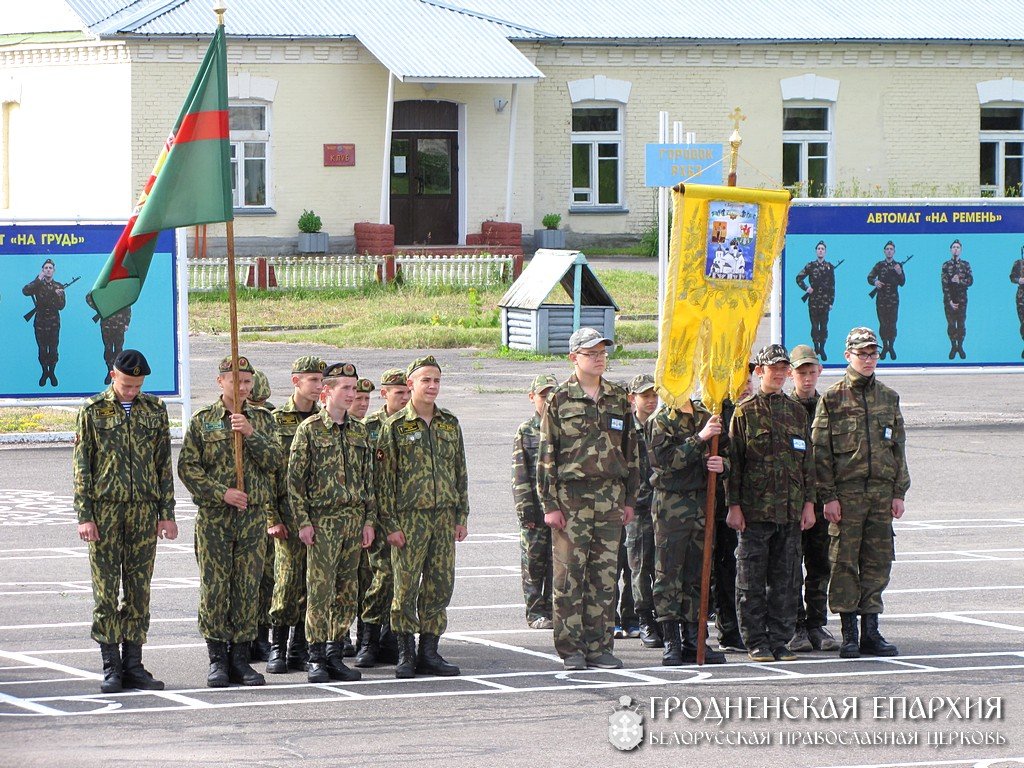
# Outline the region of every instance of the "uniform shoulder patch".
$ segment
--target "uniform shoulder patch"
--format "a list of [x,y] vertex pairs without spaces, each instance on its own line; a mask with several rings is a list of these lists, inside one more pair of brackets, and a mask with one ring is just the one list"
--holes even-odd
[[299,415],[295,412],[285,411],[278,411],[273,414],[278,424],[283,426],[286,425],[292,426],[300,423]]
[[375,459],[379,462],[383,461],[385,455],[383,449],[378,448],[375,454]]

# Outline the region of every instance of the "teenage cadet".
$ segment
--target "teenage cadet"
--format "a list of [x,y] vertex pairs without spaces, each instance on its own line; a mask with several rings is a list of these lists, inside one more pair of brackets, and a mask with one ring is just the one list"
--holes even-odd
[[649,648],[662,648],[663,644],[658,624],[655,619],[653,589],[655,574],[655,534],[651,508],[654,488],[651,484],[651,468],[644,428],[659,404],[653,376],[649,374],[639,374],[630,381],[628,388],[628,398],[633,410],[637,441],[637,449],[640,477],[634,520],[626,526],[625,546],[632,578],[632,588],[635,610],[639,622],[638,635],[643,645]]
[[[88,543],[94,601],[91,637],[100,644],[104,676],[100,691],[109,694],[127,688],[162,690],[165,684],[153,678],[142,664],[142,652],[150,622],[150,590],[158,538],[174,539],[177,535],[168,415],[163,401],[140,391],[151,370],[141,351],[122,350],[112,363],[110,388],[88,399],[79,411],[73,457],[74,477],[74,505],[78,520],[78,536]],[[124,595],[119,606],[119,590]]]
[[370,393],[374,391],[376,387],[371,380],[364,378],[359,378],[356,387],[356,393],[351,407],[348,412],[350,417],[360,421],[364,420],[369,409],[370,401]]
[[[468,485],[465,450],[461,428],[454,414],[434,404],[440,390],[441,368],[432,355],[411,362],[406,373],[411,399],[404,409],[387,420],[379,436],[377,454],[378,499],[381,522],[391,549],[395,592],[391,609],[391,625],[399,640],[399,656],[395,677],[408,679],[416,674],[459,675],[459,667],[448,663],[438,652],[439,639],[447,625],[446,611],[454,588],[455,541],[462,542],[468,534]],[[415,631],[421,634],[416,654]]]
[[[262,575],[260,582],[257,618],[257,635],[250,648],[250,660],[255,661],[267,661],[271,652],[270,631],[271,625],[270,612],[274,588],[275,551],[274,536],[269,533],[281,521],[276,504],[268,516],[268,535]],[[268,377],[259,369],[253,374],[253,386],[247,399],[251,405],[273,411],[274,407],[269,401],[272,393]]]
[[[355,666],[365,668],[372,667],[379,663],[397,663],[397,642],[390,626],[390,608],[393,596],[393,583],[390,548],[386,540],[386,533],[379,528],[373,544],[367,551],[372,575],[371,584],[363,596],[361,615],[363,626],[362,642],[355,657]],[[364,419],[372,445],[376,446],[382,428],[387,419],[404,408],[409,401],[410,393],[405,371],[400,369],[388,369],[380,377],[380,394],[385,404]]]
[[274,550],[275,582],[270,614],[272,640],[267,672],[280,675],[290,670],[305,671],[308,660],[308,646],[305,633],[307,553],[306,547],[298,538],[298,528],[290,509],[287,486],[287,468],[292,442],[299,425],[320,410],[317,401],[321,393],[325,363],[320,357],[308,355],[294,360],[291,369],[292,394],[283,406],[274,410],[273,414],[282,446],[283,458],[281,467],[275,475],[275,488],[278,518],[268,531],[276,540]]
[[[827,596],[830,567],[828,557],[829,544],[828,523],[824,518],[823,504],[816,500],[814,509],[816,521],[812,527],[803,531],[794,568],[794,591],[797,607],[795,632],[788,645],[793,652],[805,652],[813,650],[836,651],[840,645],[825,626],[827,622]],[[790,396],[805,408],[810,423],[813,419],[820,396],[815,389],[822,370],[818,357],[809,345],[798,345],[790,352],[791,372],[794,386]]]
[[622,667],[622,662],[612,654],[617,549],[623,526],[633,520],[639,481],[635,428],[625,389],[604,378],[610,341],[594,328],[580,328],[569,337],[569,358],[574,368],[573,374],[551,392],[541,428],[537,476],[538,493],[545,511],[545,521],[553,530],[553,605],[554,645],[567,670]]
[[[362,606],[365,596],[371,585],[373,573],[369,558],[369,549],[365,548],[360,550],[360,554],[358,574],[358,595],[356,619],[357,625],[356,643],[352,643],[350,632],[346,631],[343,641],[344,645],[343,652],[345,657],[354,657],[357,653],[357,649],[361,646],[364,633],[364,623],[361,616]],[[359,378],[356,384],[356,393],[352,404],[348,411],[349,417],[363,422],[368,412],[370,401],[370,393],[377,389],[371,380],[364,378]],[[371,441],[371,445],[375,447],[375,441]]]
[[[845,376],[826,391],[819,402],[812,428],[819,498],[824,504],[824,517],[829,521],[831,574],[829,588],[829,607],[841,616],[842,628],[841,658],[855,658],[860,655],[895,656],[899,651],[878,632],[878,614],[883,611],[882,592],[888,583],[894,554],[893,521],[902,517],[905,510],[904,498],[911,484],[905,456],[905,434],[898,394],[876,380],[875,370],[879,356],[878,338],[870,328],[856,327],[847,335],[845,356],[849,364]],[[861,616],[860,634],[858,638],[857,615]]]
[[788,355],[783,346],[773,343],[757,352],[755,373],[761,378],[758,392],[738,405],[730,425],[730,473],[727,485],[729,500],[728,525],[738,532],[736,593],[740,631],[750,659],[757,662],[797,659],[786,645],[794,634],[796,602],[792,587],[799,532],[814,525],[815,478],[808,420],[804,408],[781,392],[791,367]]
[[533,380],[528,396],[534,408],[534,414],[519,426],[514,439],[513,456],[512,490],[520,529],[520,545],[522,580],[527,625],[533,629],[552,629],[552,555],[551,530],[544,522],[543,508],[537,495],[536,481],[540,423],[546,408],[546,397],[558,383],[554,375],[540,374]]
[[355,396],[358,377],[355,366],[348,363],[337,363],[326,367],[323,376],[323,388],[326,394],[325,409],[300,423],[293,440],[288,467],[289,499],[299,538],[308,548],[306,633],[309,641],[308,681],[315,683],[360,680],[361,673],[344,665],[342,638],[347,635],[357,612],[359,552],[373,543],[376,512],[371,471],[372,451],[366,427],[346,413]]
[[[274,419],[267,410],[249,405],[246,401],[252,387],[254,368],[246,357],[238,357],[235,371],[231,355],[220,361],[217,381],[222,393],[216,402],[194,413],[187,427],[178,461],[178,473],[198,508],[195,527],[196,551],[200,574],[198,621],[200,631],[207,643],[210,665],[207,681],[208,687],[225,687],[231,682],[247,685],[263,685],[266,679],[249,665],[250,642],[256,637],[259,582],[262,570],[269,516],[275,504],[273,477],[281,467],[282,453]],[[244,490],[234,487],[236,482],[233,433],[243,435],[242,457]],[[234,401],[233,386],[236,378],[240,408]]]

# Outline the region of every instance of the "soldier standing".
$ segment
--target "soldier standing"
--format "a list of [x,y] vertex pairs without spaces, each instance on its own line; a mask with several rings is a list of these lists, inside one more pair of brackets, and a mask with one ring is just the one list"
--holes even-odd
[[[269,616],[274,588],[274,544],[275,536],[271,532],[282,522],[275,506],[269,513],[268,530],[262,576],[260,581],[257,620],[257,635],[250,648],[250,659],[256,661],[267,661],[271,650],[270,635],[271,622]],[[261,371],[257,370],[253,376],[253,386],[247,399],[249,404],[273,412],[274,406],[268,402],[272,393],[268,377]]]
[[[1021,249],[1021,258],[1015,261],[1011,268],[1009,279],[1017,287],[1016,294],[1016,306],[1018,317],[1020,324],[1020,334],[1023,342],[1024,340],[1024,246]],[[1024,358],[1024,352],[1023,350],[1020,357]]]
[[943,298],[943,306],[947,322],[947,334],[951,343],[949,357],[951,361],[958,353],[961,359],[966,359],[963,343],[966,333],[965,323],[968,300],[967,290],[973,283],[973,275],[969,262],[961,259],[962,243],[956,238],[950,245],[951,258],[942,264],[941,271],[941,282]]
[[43,262],[39,275],[21,289],[23,294],[32,297],[35,308],[33,323],[38,350],[38,358],[42,371],[38,384],[41,388],[49,379],[50,385],[56,387],[58,383],[55,373],[55,367],[59,359],[58,350],[61,322],[59,313],[66,305],[64,286],[53,279],[56,264],[48,258]]
[[[446,611],[454,588],[455,544],[468,536],[468,483],[463,435],[456,416],[434,404],[440,390],[441,370],[433,355],[413,361],[405,372],[412,397],[404,409],[387,420],[381,432],[376,455],[378,466],[378,500],[382,525],[391,546],[394,590],[390,623],[398,638],[400,654],[395,677],[408,678],[417,674],[458,675],[461,671],[438,653],[438,642],[447,625]],[[420,632],[419,649],[416,653],[415,632]]]
[[544,512],[537,493],[536,479],[541,420],[546,409],[546,397],[558,383],[554,375],[542,374],[534,378],[528,394],[535,411],[531,418],[520,425],[514,438],[513,453],[512,491],[520,527],[521,572],[527,623],[531,629],[552,629],[552,553],[551,530],[544,522]]
[[[366,593],[372,585],[373,570],[369,560],[369,548],[360,549],[358,576],[358,605],[356,615],[357,630],[356,641],[354,646],[348,631],[343,639],[345,657],[354,657],[357,653],[357,649],[361,646],[364,633],[364,623],[361,616],[363,603]],[[371,380],[364,378],[359,378],[356,384],[356,393],[352,404],[348,411],[349,417],[362,422],[365,418],[369,409],[370,399],[370,393],[377,389]],[[370,444],[375,446],[375,440]]]
[[[74,504],[78,519],[78,536],[89,545],[94,605],[91,637],[100,644],[104,678],[100,691],[110,694],[124,689],[163,690],[164,683],[154,679],[142,664],[142,652],[150,622],[150,590],[158,538],[176,539],[170,434],[166,405],[158,398],[141,392],[145,377],[152,372],[143,354],[135,350],[123,350],[114,361],[109,389],[88,399],[79,411],[74,451]],[[124,592],[119,606],[119,590]]]
[[750,659],[756,662],[789,661],[797,659],[787,646],[795,630],[796,600],[792,587],[794,565],[798,556],[798,533],[814,524],[815,477],[806,410],[781,392],[791,366],[785,347],[773,343],[757,352],[755,373],[760,377],[759,391],[736,407],[730,429],[728,496],[728,525],[738,532],[736,594],[740,631]]
[[658,406],[658,397],[653,376],[649,374],[639,374],[630,381],[628,389],[628,398],[633,409],[640,477],[640,482],[634,514],[634,520],[626,526],[625,544],[632,578],[632,587],[635,609],[639,623],[638,635],[643,646],[649,648],[662,648],[663,644],[655,614],[653,591],[655,575],[655,540],[652,504],[654,490],[651,484],[651,468],[645,431],[646,425]]
[[[900,519],[905,512],[904,497],[911,483],[906,463],[904,425],[897,393],[876,380],[875,370],[878,357],[878,339],[870,328],[856,327],[847,335],[845,356],[849,364],[845,376],[826,391],[819,402],[813,424],[813,437],[819,497],[824,503],[824,515],[829,525],[831,573],[829,589],[829,609],[840,614],[842,625],[841,658],[855,658],[860,655],[895,656],[899,651],[878,632],[878,615],[883,609],[881,594],[888,583],[894,554],[893,519]],[[859,642],[857,620],[858,613],[862,615]]]
[[290,670],[305,671],[308,659],[308,647],[305,631],[306,603],[307,548],[298,538],[298,527],[288,501],[287,470],[292,443],[299,424],[320,411],[317,401],[321,393],[325,363],[320,357],[308,355],[295,359],[290,370],[293,392],[284,405],[272,411],[284,455],[281,466],[275,474],[275,492],[277,503],[277,519],[271,521],[270,533],[274,538],[274,591],[270,608],[271,647],[267,668],[269,674],[282,674]]
[[359,553],[373,542],[376,517],[371,468],[372,454],[367,428],[347,413],[355,397],[358,377],[355,366],[348,363],[337,363],[326,367],[323,376],[323,388],[326,394],[325,409],[300,423],[293,440],[288,467],[289,502],[300,540],[308,547],[306,633],[309,640],[308,680],[312,683],[360,680],[361,673],[344,665],[343,641],[357,613]]
[[[197,558],[200,572],[198,626],[207,644],[210,663],[207,686],[224,688],[231,682],[247,685],[263,685],[266,679],[249,665],[250,643],[256,638],[258,597],[269,519],[274,508],[274,474],[281,469],[282,454],[274,419],[268,411],[245,402],[252,388],[254,368],[246,357],[238,357],[235,373],[231,355],[221,360],[217,382],[223,394],[216,402],[194,413],[186,430],[178,463],[178,475],[191,494],[198,509],[195,532]],[[232,432],[243,435],[244,491],[234,487],[236,480]],[[237,376],[239,407],[233,399],[233,382]]]
[[574,367],[573,375],[549,394],[547,410],[542,420],[537,476],[538,492],[545,511],[545,521],[552,530],[554,570],[553,604],[554,645],[567,670],[622,667],[622,662],[612,654],[617,549],[623,526],[633,519],[639,483],[636,436],[626,390],[604,378],[610,341],[592,327],[576,330],[569,339],[569,358]]
[[885,359],[886,353],[890,354],[893,360],[897,359],[893,344],[897,335],[897,326],[899,307],[899,288],[905,284],[906,278],[903,266],[894,260],[895,244],[890,240],[884,246],[884,258],[873,266],[867,277],[867,282],[876,289],[876,311],[879,323],[879,335],[882,341],[881,359]]
[[828,325],[829,315],[835,299],[835,276],[834,265],[826,260],[826,243],[820,240],[815,247],[816,258],[804,266],[796,277],[796,284],[808,294],[808,308],[814,351],[821,356],[821,360],[827,360],[825,345],[828,335]]
[[[721,417],[710,413],[699,404],[689,401],[679,408],[664,407],[658,410],[647,426],[654,491],[653,513],[655,546],[657,554],[654,596],[664,644],[662,665],[676,666],[697,661],[699,633],[708,631],[699,624],[701,577],[704,552],[705,518],[708,472],[725,473],[726,465],[722,455],[709,456],[708,446],[713,437],[722,433]],[[725,655],[707,647],[704,662],[711,664],[725,664]],[[728,443],[722,442],[723,453]]]
[[[796,630],[789,644],[790,651],[799,652],[815,650],[836,651],[840,645],[826,628],[828,583],[830,570],[828,555],[829,546],[828,523],[824,518],[823,505],[816,499],[814,508],[815,522],[811,528],[803,530],[794,569],[794,590],[797,605]],[[811,347],[799,344],[790,352],[791,371],[794,387],[790,396],[805,408],[808,416],[808,423],[812,422],[820,396],[815,389],[823,367]]]
[[[397,663],[397,645],[390,623],[390,609],[393,596],[393,579],[391,563],[391,551],[386,539],[386,533],[378,528],[373,544],[367,552],[372,576],[371,584],[363,596],[361,615],[363,630],[362,642],[355,657],[355,666],[369,669],[379,663]],[[372,446],[376,446],[384,423],[392,416],[406,407],[410,397],[408,382],[405,371],[400,369],[388,369],[380,377],[380,393],[385,402],[379,409],[364,419]],[[375,467],[375,476],[379,470]]]

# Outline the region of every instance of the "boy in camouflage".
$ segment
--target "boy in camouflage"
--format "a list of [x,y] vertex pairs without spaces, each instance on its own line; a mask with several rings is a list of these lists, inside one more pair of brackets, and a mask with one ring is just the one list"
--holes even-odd
[[[364,623],[361,617],[362,607],[365,595],[372,583],[373,574],[369,559],[369,549],[361,549],[358,573],[358,595],[356,619],[357,626],[356,643],[352,643],[350,631],[345,633],[343,655],[350,658],[357,654],[357,649],[361,646],[364,633]],[[372,381],[366,378],[359,378],[356,384],[356,393],[351,406],[348,411],[349,416],[363,423],[368,411],[370,402],[370,393],[376,389]],[[375,446],[375,441],[371,441],[371,446]]]
[[[88,543],[94,601],[91,637],[100,644],[104,678],[100,688],[106,694],[128,688],[162,690],[165,684],[153,678],[142,664],[142,649],[150,623],[150,589],[158,538],[176,539],[170,434],[166,406],[159,398],[140,392],[150,368],[143,354],[135,350],[123,350],[115,359],[110,375],[111,387],[87,400],[78,413],[73,459],[74,475],[74,505],[78,519],[78,537]],[[125,596],[118,606],[120,588]]]
[[640,470],[640,482],[634,520],[625,527],[625,545],[630,570],[632,574],[632,590],[635,611],[639,622],[638,635],[645,648],[660,648],[664,646],[655,617],[653,591],[655,568],[654,524],[652,514],[653,487],[651,483],[651,469],[645,432],[646,426],[658,405],[658,397],[653,376],[649,374],[639,374],[631,380],[628,387],[628,398],[633,410],[637,441],[637,451]]
[[797,659],[786,645],[795,632],[796,599],[792,584],[798,544],[798,532],[814,525],[815,476],[806,410],[781,392],[790,369],[789,357],[783,346],[774,343],[757,352],[755,371],[761,380],[758,392],[738,405],[731,422],[729,454],[731,465],[727,486],[729,509],[727,524],[738,532],[736,593],[740,630],[751,661],[762,662]]
[[520,527],[520,542],[522,581],[528,627],[535,629],[552,629],[552,558],[551,529],[544,524],[544,513],[537,494],[536,480],[540,422],[546,409],[546,396],[558,383],[554,376],[542,373],[534,379],[528,395],[535,409],[533,416],[520,425],[514,438],[513,455],[513,496]]
[[312,683],[360,680],[361,673],[344,665],[342,641],[356,615],[358,594],[358,571],[360,551],[373,543],[376,512],[371,472],[372,450],[365,426],[347,415],[355,395],[358,376],[354,365],[338,363],[325,368],[323,382],[326,398],[325,409],[300,423],[293,440],[288,466],[289,502],[300,540],[307,546],[307,596],[306,633],[309,640],[308,680]]
[[283,674],[290,670],[305,671],[308,660],[308,647],[305,632],[307,553],[305,545],[298,539],[298,528],[288,502],[287,469],[292,442],[299,425],[306,419],[320,411],[317,401],[322,390],[325,362],[317,356],[307,355],[294,360],[291,369],[293,392],[284,405],[273,411],[283,454],[282,466],[275,474],[275,490],[278,518],[268,531],[276,540],[274,551],[275,582],[270,614],[272,639],[267,671],[272,674]]
[[[196,550],[200,573],[198,626],[207,643],[210,665],[207,681],[208,687],[226,687],[230,682],[262,686],[266,680],[249,665],[250,642],[256,637],[259,582],[262,573],[267,530],[275,505],[273,477],[280,467],[283,455],[272,415],[264,409],[246,403],[253,384],[254,368],[246,357],[238,357],[235,369],[231,355],[220,361],[217,381],[223,395],[214,403],[194,413],[185,432],[177,470],[198,508],[195,530]],[[243,435],[242,465],[245,491],[235,487],[234,432]],[[235,405],[233,388],[236,377],[240,407]]]
[[549,394],[547,410],[542,420],[537,475],[538,493],[545,511],[545,521],[552,530],[554,572],[553,585],[554,645],[567,670],[593,668],[620,669],[623,663],[612,654],[617,551],[623,526],[632,521],[639,483],[636,435],[626,390],[604,378],[610,341],[594,328],[580,328],[569,337],[569,357],[575,372]]
[[[447,625],[446,611],[454,588],[455,544],[468,536],[468,485],[464,442],[458,420],[452,413],[435,405],[441,382],[441,370],[433,355],[413,361],[405,372],[412,397],[404,409],[387,420],[380,434],[376,456],[379,505],[382,525],[391,548],[394,588],[390,622],[399,640],[398,678],[410,678],[417,674],[458,675],[461,670],[438,654],[438,642]],[[421,637],[417,654],[415,634],[418,628]]]
[[[268,535],[264,560],[263,572],[260,583],[259,596],[257,635],[250,648],[250,658],[254,661],[267,661],[271,651],[270,632],[271,622],[269,617],[274,589],[275,549],[275,536],[269,532],[280,523],[280,517],[275,507],[271,512],[268,524]],[[261,370],[256,370],[253,377],[253,386],[247,401],[252,405],[273,411],[274,405],[268,402],[272,393],[268,377]]]
[[[875,371],[879,354],[878,338],[870,328],[857,327],[847,335],[845,356],[849,364],[844,377],[827,390],[818,403],[813,424],[813,439],[818,481],[818,497],[824,504],[824,518],[829,521],[831,574],[828,602],[832,611],[840,614],[842,625],[841,658],[855,658],[860,655],[895,656],[899,651],[879,633],[878,614],[884,610],[881,595],[889,580],[894,553],[893,520],[901,518],[905,511],[904,498],[911,484],[905,456],[905,434],[898,394],[876,380]],[[862,615],[859,637],[856,615]]]

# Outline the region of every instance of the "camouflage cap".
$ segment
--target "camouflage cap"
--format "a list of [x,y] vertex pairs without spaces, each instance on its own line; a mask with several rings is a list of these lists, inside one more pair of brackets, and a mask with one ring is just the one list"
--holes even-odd
[[536,376],[532,382],[530,389],[530,393],[539,393],[552,388],[558,385],[556,377],[550,374],[541,374]]
[[401,369],[394,368],[384,371],[381,375],[380,382],[380,386],[390,386],[394,385],[403,386],[407,384],[408,378],[405,371]]
[[271,395],[271,389],[269,381],[266,375],[262,371],[256,370],[253,375],[253,385],[249,397],[250,401],[256,403],[262,403],[268,400]]
[[628,385],[628,391],[632,394],[639,394],[650,390],[655,387],[655,381],[653,376],[649,374],[639,374],[632,379]]
[[357,382],[356,389],[357,393],[368,393],[374,391],[376,388],[373,382],[365,378],[359,378]]
[[291,374],[314,373],[322,373],[326,368],[326,363],[320,357],[312,355],[309,355],[298,358],[292,363]]
[[124,349],[118,354],[113,363],[113,368],[118,371],[127,375],[134,376],[145,376],[151,373],[150,367],[144,355],[137,350],[131,349]]
[[819,358],[814,350],[808,345],[798,345],[790,351],[790,361],[792,366],[796,368],[809,363],[817,365],[820,364]]
[[[247,358],[243,356],[238,356],[238,371],[246,373],[255,374],[255,369]],[[220,362],[218,368],[219,373],[227,373],[233,371],[232,355],[227,355]]]
[[845,347],[846,351],[854,351],[871,346],[878,346],[877,336],[873,330],[867,327],[856,327],[851,330],[846,338]]
[[570,336],[569,343],[569,352],[574,353],[582,349],[589,349],[601,343],[605,343],[609,345],[613,344],[612,340],[605,337],[596,329],[587,327],[582,327],[577,330]]
[[411,377],[414,371],[424,367],[434,367],[440,370],[440,366],[433,355],[427,355],[427,356],[415,359],[407,368],[406,373],[406,379]]
[[324,379],[333,378],[358,378],[356,367],[350,363],[335,363],[327,366],[324,371]]
[[787,351],[781,344],[769,344],[762,348],[757,354],[755,359],[756,365],[763,366],[769,366],[778,363],[789,363],[790,361]]

